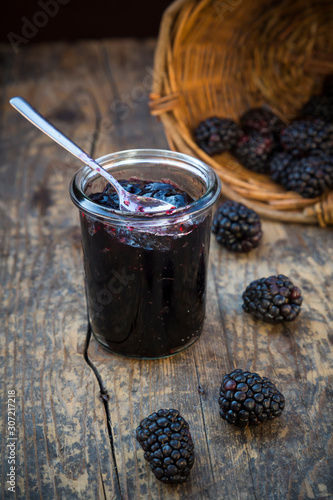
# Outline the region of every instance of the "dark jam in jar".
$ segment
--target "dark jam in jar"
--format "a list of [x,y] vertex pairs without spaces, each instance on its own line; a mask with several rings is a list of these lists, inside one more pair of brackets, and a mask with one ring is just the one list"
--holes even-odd
[[[141,358],[154,358],[172,355],[190,345],[200,336],[205,312],[206,277],[210,237],[211,213],[188,218],[178,223],[140,228],[139,225],[117,226],[98,221],[89,215],[80,212],[82,232],[87,295],[89,315],[93,333],[99,342],[113,352],[126,356]],[[177,208],[184,207],[194,201],[187,193],[166,182],[133,181],[120,181],[126,189],[133,193],[157,198],[170,203]],[[103,191],[89,195],[90,199],[99,204],[115,209],[119,207],[117,194],[107,186]]]

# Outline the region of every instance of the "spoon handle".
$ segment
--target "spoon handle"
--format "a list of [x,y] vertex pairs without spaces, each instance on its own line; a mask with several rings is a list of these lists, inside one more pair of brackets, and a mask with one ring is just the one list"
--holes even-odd
[[33,124],[43,132],[78,158],[84,153],[81,149],[68,138],[47,120],[22,97],[14,97],[9,100],[11,105]]
[[107,178],[112,185],[116,185],[121,192],[124,192],[122,186],[104,169],[97,163],[78,146],[62,133],[46,119],[22,97],[12,97],[9,102],[12,106],[34,125],[56,142],[84,163],[89,165],[94,170],[101,173],[106,178]]

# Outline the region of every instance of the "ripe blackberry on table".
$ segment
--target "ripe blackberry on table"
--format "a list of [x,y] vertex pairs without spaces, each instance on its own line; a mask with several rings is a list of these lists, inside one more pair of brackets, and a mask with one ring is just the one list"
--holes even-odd
[[136,438],[145,452],[144,457],[150,464],[152,470],[157,479],[164,483],[170,483],[175,484],[185,482],[194,463],[194,448],[188,424],[176,409],[160,409],[141,421],[136,430]]
[[285,123],[274,113],[268,109],[263,107],[250,109],[241,116],[240,120],[240,124],[242,128],[246,131],[255,130],[261,133],[271,133],[278,138],[282,130],[285,126]]
[[298,120],[293,122],[282,131],[280,139],[281,144],[284,150],[295,156],[304,156],[308,154],[313,150],[321,150],[328,153],[333,147],[333,124],[327,123],[319,119],[315,119],[313,120]]
[[234,425],[245,427],[249,425],[253,426],[257,426],[266,421],[275,419],[281,415],[285,405],[285,398],[268,378],[259,376],[257,373],[237,369],[224,376],[220,390],[219,404],[221,417],[228,422]]
[[302,302],[301,290],[296,286],[284,275],[279,275],[259,279],[251,282],[247,287],[242,296],[243,300],[243,307],[244,311],[250,313],[259,319],[271,323],[281,323],[287,321],[293,321],[299,315]]
[[317,118],[329,123],[333,123],[333,96],[321,95],[312,95],[306,104],[302,107],[300,115],[310,119]]
[[291,162],[280,175],[279,182],[284,186],[286,190],[298,192],[303,198],[314,198],[320,196],[327,190],[333,188],[333,156],[329,155],[312,152],[311,156],[305,157]]
[[211,117],[199,123],[194,132],[195,142],[210,156],[221,153],[225,151],[229,151],[233,149],[242,134],[242,132],[238,124],[232,120],[227,118]]
[[269,164],[272,153],[277,149],[277,142],[272,133],[267,133],[263,134],[254,130],[241,137],[237,144],[233,153],[234,155],[242,165],[251,170],[258,173],[268,173],[269,169]]
[[255,211],[238,202],[230,201],[226,201],[218,208],[213,220],[212,227],[212,231],[215,235],[218,242],[229,250],[236,252],[247,252],[258,246],[262,237],[261,224],[259,216]]

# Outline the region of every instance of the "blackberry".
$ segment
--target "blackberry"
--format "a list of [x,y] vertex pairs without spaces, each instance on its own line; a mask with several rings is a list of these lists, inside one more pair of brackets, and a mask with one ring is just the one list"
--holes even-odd
[[271,155],[276,148],[277,144],[272,133],[268,133],[262,134],[256,131],[252,131],[241,138],[238,142],[234,152],[234,156],[247,168],[258,173],[267,173],[269,169],[269,163]]
[[249,425],[257,426],[266,421],[275,419],[281,415],[285,405],[285,398],[278,390],[274,384],[267,377],[261,377],[256,373],[236,369],[232,373],[224,375],[220,391],[219,403],[221,417],[228,422],[234,425],[245,427]]
[[327,152],[333,148],[333,125],[318,119],[312,120],[301,120],[295,121],[284,129],[280,138],[283,149],[295,156],[303,156],[310,153],[313,150],[321,150]]
[[[124,180],[120,180],[119,182],[129,193],[155,198],[167,202],[178,208],[185,206],[193,202],[193,199],[184,191],[166,182],[152,182],[141,180],[130,181]],[[108,182],[102,192],[94,193],[89,196],[91,200],[102,205],[115,209],[119,209],[119,199],[117,193],[112,186]]]
[[258,108],[253,108],[249,110],[242,115],[240,119],[240,124],[242,128],[246,131],[253,129],[261,133],[272,133],[278,138],[282,130],[285,126],[285,123],[276,115],[271,111],[263,107]]
[[262,237],[261,224],[259,216],[256,212],[248,208],[244,205],[240,203],[232,201],[227,201],[219,207],[213,220],[212,231],[215,235],[218,242],[229,250],[237,252],[247,252],[258,246]]
[[190,432],[188,423],[180,416],[179,411],[172,409],[161,409],[142,420],[136,430],[136,438],[145,452],[144,457],[150,464],[152,470],[157,479],[164,483],[184,483],[189,474],[194,462],[194,448]]
[[301,116],[309,118],[317,118],[329,123],[333,123],[333,96],[321,95],[315,95],[311,96],[307,103],[305,104],[301,110]]
[[310,156],[295,160],[288,165],[283,175],[281,173],[280,182],[287,190],[298,192],[303,198],[314,198],[319,196],[324,193],[327,189],[333,188],[333,156],[322,154],[315,154],[315,152]]
[[253,281],[248,285],[242,296],[244,301],[243,308],[246,312],[251,313],[257,318],[270,323],[280,323],[286,321],[292,321],[298,316],[302,302],[301,290],[292,283],[289,278],[283,275],[278,275]]
[[195,141],[199,146],[202,149],[210,156],[232,150],[236,144],[242,133],[240,128],[237,123],[230,119],[224,118],[212,117],[200,122],[194,132]]
[[281,183],[283,184],[290,165],[296,159],[288,153],[284,152],[279,152],[272,157],[270,164],[270,171],[271,177],[274,182]]

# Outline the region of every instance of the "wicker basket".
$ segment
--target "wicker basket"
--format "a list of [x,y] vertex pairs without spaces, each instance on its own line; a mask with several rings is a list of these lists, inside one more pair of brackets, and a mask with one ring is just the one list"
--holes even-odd
[[311,94],[319,93],[325,74],[333,74],[333,1],[329,0],[177,0],[168,8],[163,17],[155,56],[154,81],[150,104],[152,114],[160,116],[171,148],[200,158],[217,171],[223,183],[223,192],[228,198],[245,203],[262,215],[282,221],[309,223],[318,223],[322,226],[333,224],[333,191],[315,199],[305,199],[293,192],[287,192],[264,175],[253,173],[243,167],[228,153],[210,157],[194,143],[192,132],[199,122],[209,116],[215,115],[229,117],[237,120],[242,113],[251,107],[267,105],[286,122],[290,121]]

